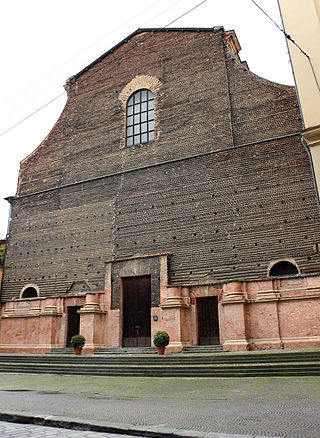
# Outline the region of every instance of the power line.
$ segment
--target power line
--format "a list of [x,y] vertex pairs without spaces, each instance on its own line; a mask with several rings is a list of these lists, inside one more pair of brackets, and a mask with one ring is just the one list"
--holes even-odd
[[[109,36],[116,32],[127,24],[153,7],[162,0],[157,0],[151,5],[126,21],[119,26],[114,29],[101,37],[79,52],[74,55],[66,61],[54,69],[49,72],[44,76],[29,86],[22,90],[22,91],[11,98],[6,102],[3,105],[7,104],[18,97],[30,88],[33,87],[42,81],[61,68],[98,43],[108,36]],[[6,117],[14,113],[23,106],[24,106],[33,100],[38,96],[42,94],[53,86],[57,84],[63,79],[65,79],[66,75],[65,74],[57,79],[48,86],[40,91],[29,99],[20,105],[9,112],[6,113]],[[179,1],[167,8],[164,12],[173,7],[177,3],[183,0],[179,0]],[[155,16],[150,19],[152,20],[157,16]],[[85,63],[88,64],[89,60]]]
[[[181,15],[170,22],[166,25],[160,28],[156,28],[154,29],[154,33],[158,32],[156,31],[161,31],[165,29],[180,19],[196,9],[209,0],[204,0],[199,3]],[[149,35],[145,38],[141,40],[136,44],[124,52],[123,53],[119,58],[123,57],[123,56],[142,43],[146,41],[154,35],[152,32],[150,35]],[[86,70],[85,69],[80,72],[81,73]],[[80,75],[78,73],[76,76]],[[117,57],[115,57],[116,61]]]
[[177,21],[181,18],[193,11],[199,7],[203,4],[207,2],[207,0],[204,0],[186,12],[181,15],[165,26],[163,27],[166,28],[170,25]]
[[267,16],[267,18],[271,20],[276,27],[282,32],[284,33],[284,31],[276,22],[272,17],[268,15],[266,11],[264,11],[262,7],[253,0],[251,0],[254,4],[263,14]]
[[[140,12],[100,38],[70,58],[65,62],[59,65],[59,66],[52,70],[40,79],[29,86],[11,98],[3,104],[5,105],[13,100],[22,94],[30,88],[36,85],[52,74],[54,72],[58,70],[62,67],[70,62],[108,36],[109,36],[116,32],[127,24],[153,7],[162,0],[158,0],[147,8]],[[19,106],[8,112],[6,112],[6,117],[14,113],[19,109],[35,99],[53,86],[59,83],[63,79],[65,79],[66,75],[65,74],[40,91],[29,99],[21,104]],[[179,0],[164,10],[159,14],[155,15],[142,24],[143,26],[154,19],[162,15],[175,6],[183,0]],[[87,65],[91,61],[87,60],[84,65]]]
[[[74,55],[66,61],[55,68],[46,74],[41,78],[28,86],[20,92],[12,97],[3,104],[5,105],[7,104],[25,92],[45,79],[53,73],[58,70],[83,53],[101,41],[108,36],[109,36],[120,29],[127,24],[153,7],[162,0],[157,0],[148,7],[142,11],[138,13],[111,31],[99,38],[89,45]],[[52,84],[49,87],[57,83],[57,81]],[[154,18],[152,16],[151,20]],[[43,91],[46,91],[47,87],[46,89]]]
[[9,128],[1,133],[0,132],[0,136],[4,135],[5,134],[16,127],[22,123],[26,120],[33,116],[33,115],[37,113],[49,105],[53,102],[66,94],[66,92],[64,92],[54,98],[50,101],[45,104],[30,114],[23,119],[19,121]]
[[[0,132],[0,137],[2,136],[16,127],[37,113],[64,95],[65,95],[65,92],[64,92],[54,98],[27,116],[10,127],[1,133]],[[193,11],[209,0],[202,0],[202,1],[190,9],[173,20],[163,27],[155,30],[161,30],[166,29],[166,28],[180,19]],[[135,45],[127,50],[122,56],[127,53],[131,50],[135,48],[137,45]],[[153,35],[154,34],[150,34],[148,37],[141,41],[143,41],[143,42],[152,37]],[[178,3],[180,0],[177,2]]]
[[294,40],[290,35],[286,33],[284,29],[280,27],[266,11],[258,4],[257,4],[255,0],[251,0],[254,5],[269,19],[270,19],[275,26],[284,34],[285,38],[292,42],[306,58],[307,58],[311,68],[319,93],[320,91],[320,86],[310,57]]
[[142,24],[141,26],[143,26],[154,19],[154,18],[158,18],[169,10],[171,9],[183,0],[179,0],[177,1],[173,4],[164,10],[159,14],[156,15]]

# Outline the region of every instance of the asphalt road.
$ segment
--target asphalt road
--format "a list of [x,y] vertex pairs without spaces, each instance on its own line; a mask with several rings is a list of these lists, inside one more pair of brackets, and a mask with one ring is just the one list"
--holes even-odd
[[258,436],[265,436],[299,438],[320,438],[320,377],[290,378],[247,378],[243,379],[187,378],[130,378],[79,376],[30,375],[20,374],[0,374],[0,412],[14,411],[18,413],[48,416],[53,415],[91,421],[108,421],[114,423],[124,423],[142,427],[152,426],[192,430],[205,433],[212,432]]

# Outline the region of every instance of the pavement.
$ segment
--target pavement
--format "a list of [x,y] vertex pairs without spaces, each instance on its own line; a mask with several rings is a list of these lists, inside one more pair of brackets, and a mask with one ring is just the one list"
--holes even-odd
[[112,377],[0,373],[0,420],[47,427],[51,426],[102,433],[171,438],[193,437],[198,438],[259,438],[263,437],[320,438],[320,377],[261,378],[174,378]]
[[104,433],[89,431],[83,431],[67,429],[64,429],[56,427],[43,426],[31,424],[22,424],[10,422],[6,422],[0,421],[0,434],[1,438],[71,438],[132,438],[132,436],[127,435],[123,435],[108,433]]

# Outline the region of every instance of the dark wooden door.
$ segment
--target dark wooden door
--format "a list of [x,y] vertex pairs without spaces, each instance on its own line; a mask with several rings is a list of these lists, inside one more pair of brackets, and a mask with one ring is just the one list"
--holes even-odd
[[67,341],[67,347],[71,347],[71,340],[72,336],[79,334],[80,326],[80,314],[76,312],[82,307],[80,306],[72,306],[68,307],[68,320]]
[[197,301],[198,323],[198,341],[199,345],[205,345],[220,344],[219,332],[218,309],[218,297],[205,297],[203,298],[198,298]]
[[151,346],[151,316],[150,312],[151,304],[151,280],[150,276],[140,277],[122,278],[123,310],[123,346],[134,347]]

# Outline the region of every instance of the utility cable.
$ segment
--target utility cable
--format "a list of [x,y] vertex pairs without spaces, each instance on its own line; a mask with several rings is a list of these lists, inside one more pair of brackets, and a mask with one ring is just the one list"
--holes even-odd
[[[65,92],[64,92],[54,98],[27,116],[10,127],[1,133],[0,132],[0,137],[2,136],[16,127],[49,105],[64,95],[65,95]],[[158,29],[155,29],[155,31],[160,31],[166,28],[180,19],[193,11],[209,0],[202,0],[202,1],[184,13],[179,16],[163,27]],[[136,47],[136,45],[126,51],[122,56],[128,52]],[[143,42],[152,37],[154,35],[152,34],[143,40]]]
[[[89,49],[108,36],[119,30],[133,20],[147,11],[152,8],[162,0],[157,0],[148,7],[127,20],[123,23],[106,34],[99,38],[89,45],[58,66],[46,74],[41,78],[28,86],[27,87],[4,103],[4,106],[10,102],[15,99],[26,91],[33,87],[45,79],[53,73],[61,68]],[[49,87],[57,83],[60,79],[59,80],[50,85]],[[156,17],[152,17],[151,20],[152,20]],[[65,77],[63,75],[62,79]],[[48,90],[46,88],[44,91]]]
[[306,58],[307,58],[311,68],[319,93],[320,91],[320,85],[318,80],[310,57],[294,40],[290,35],[286,33],[284,29],[280,27],[272,17],[258,4],[257,4],[255,0],[251,0],[254,5],[269,19],[270,19],[277,28],[284,34],[285,38],[292,42]]
[[[89,49],[108,36],[109,36],[116,32],[133,20],[139,16],[147,11],[162,0],[158,0],[150,6],[126,21],[119,26],[114,29],[101,37],[79,52],[74,55],[66,61],[54,69],[49,72],[44,76],[29,86],[22,90],[22,91],[11,98],[6,102],[3,105],[7,104],[18,97],[26,91],[33,87],[67,64]],[[33,100],[38,96],[42,94],[53,86],[57,84],[67,76],[65,74],[57,79],[48,86],[40,91],[29,99],[11,111],[6,113],[6,117],[14,113],[23,106],[24,106]],[[165,10],[164,12],[173,7],[176,3]],[[154,15],[149,21],[154,19],[158,15]],[[86,64],[90,63],[86,60]]]
[[[173,20],[163,27],[154,29],[154,33],[161,31],[162,31],[180,19],[196,9],[209,0],[204,0],[199,3],[178,17]],[[153,36],[153,33],[152,33],[127,50],[121,55],[122,57],[130,51],[142,43],[146,41]],[[83,70],[74,76],[78,77],[81,73],[85,71],[85,69]],[[117,59],[115,56],[115,60]]]
[[1,133],[0,132],[0,136],[4,135],[5,134],[16,127],[22,123],[26,120],[33,116],[33,115],[37,113],[58,99],[66,94],[66,92],[64,92],[54,98],[50,101],[45,104],[21,120],[16,123],[12,126]]
[[207,0],[203,0],[203,1],[193,7],[194,8],[189,9],[189,10],[178,17],[171,22],[167,24],[167,25],[163,27],[166,28],[183,17],[185,16],[199,7],[203,4],[207,2]]
[[151,21],[156,18],[158,18],[169,10],[171,9],[183,0],[179,0],[177,1],[173,4],[164,10],[160,13],[143,23],[140,25],[143,26]]
[[[3,104],[5,105],[8,103],[25,92],[25,91],[39,83],[43,80],[62,67],[67,64],[71,61],[103,39],[117,31],[134,19],[154,6],[162,0],[157,0],[154,4],[145,9],[145,10],[126,21],[112,31],[106,34],[70,58],[65,62],[61,64],[56,68],[34,83],[29,87],[26,88],[16,95]],[[10,111],[6,113],[6,117],[14,113],[19,109],[27,104],[33,100],[37,97],[45,92],[53,86],[57,84],[67,76],[65,74],[53,82],[45,88],[40,91],[34,95],[29,99],[17,107]],[[171,9],[183,0],[178,0],[159,14],[152,17],[141,25],[143,26],[155,18],[157,18],[165,13],[170,9]],[[87,66],[90,61],[87,61],[86,64]]]

